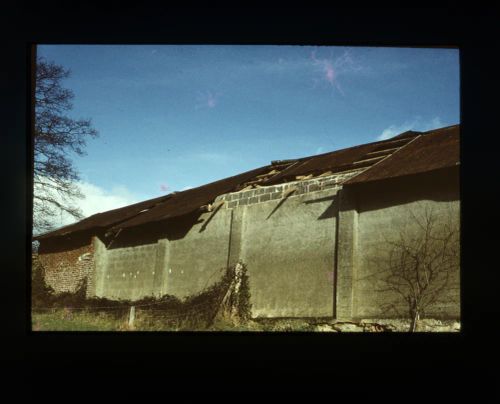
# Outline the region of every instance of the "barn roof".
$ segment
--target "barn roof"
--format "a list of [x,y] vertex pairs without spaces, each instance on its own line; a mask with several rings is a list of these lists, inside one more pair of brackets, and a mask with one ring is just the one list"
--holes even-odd
[[198,209],[202,206],[211,203],[218,196],[232,191],[240,184],[245,182],[264,172],[269,171],[268,165],[260,168],[253,170],[234,176],[174,194],[173,197],[160,204],[154,208],[121,224],[114,226],[116,228],[122,228],[131,227],[155,221],[168,219],[174,217],[180,216],[194,211]]
[[391,178],[427,172],[460,164],[459,126],[456,125],[422,133],[412,139],[407,145],[391,155],[389,158],[385,159],[362,173],[346,181],[343,185],[356,184]]
[[184,215],[197,210],[201,207],[213,202],[218,195],[258,186],[265,186],[299,180],[305,176],[353,172],[358,173],[346,181],[344,185],[355,184],[426,172],[459,164],[459,124],[448,127],[426,132],[408,131],[390,139],[361,145],[314,156],[290,160],[273,161],[270,165],[265,166],[195,188],[163,196],[124,207],[93,215],[78,222],[38,236],[33,239],[39,240],[92,229],[115,229],[131,227]]
[[128,227],[152,221],[161,220],[189,213],[213,201],[217,196],[231,191],[238,185],[268,170],[268,165],[234,176],[181,192],[177,192],[124,207],[93,215],[76,223],[36,236],[33,240],[39,240],[92,229],[108,229],[114,227]]
[[123,207],[92,215],[80,221],[60,228],[53,231],[47,232],[34,237],[34,240],[39,240],[51,237],[60,236],[76,232],[100,228],[104,229],[125,221],[169,199],[172,195],[164,195],[166,196],[159,197]]

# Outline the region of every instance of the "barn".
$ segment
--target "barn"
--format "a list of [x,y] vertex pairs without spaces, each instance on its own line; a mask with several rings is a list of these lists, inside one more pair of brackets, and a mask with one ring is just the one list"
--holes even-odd
[[[222,274],[221,270],[242,260],[247,266],[253,318],[320,317],[349,320],[397,316],[398,310],[404,310],[404,302],[398,301],[397,281],[387,275],[387,268],[394,265],[394,248],[405,240],[415,243],[418,238],[410,236],[419,230],[435,241],[436,234],[460,223],[459,151],[460,125],[455,125],[425,132],[408,131],[393,138],[299,159],[272,161],[268,165],[192,189],[173,193],[125,207],[96,214],[78,222],[35,237],[40,243],[38,258],[44,269],[45,280],[57,292],[74,292],[83,279],[87,284],[87,296],[136,300],[146,296],[172,295],[181,298],[200,292],[218,280]],[[426,315],[437,318],[458,319],[460,315],[460,288],[459,239],[446,238],[446,246],[453,244],[454,258],[446,272],[446,281],[440,289],[438,299],[430,304]],[[437,256],[421,265],[436,263]]]

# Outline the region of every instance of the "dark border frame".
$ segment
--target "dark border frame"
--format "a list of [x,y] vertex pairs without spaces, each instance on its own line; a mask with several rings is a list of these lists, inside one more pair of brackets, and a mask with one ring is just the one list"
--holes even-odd
[[[282,8],[273,10],[202,8],[196,10],[168,7],[151,10],[139,6],[95,8],[89,5],[75,10],[59,4],[55,7],[45,3],[28,10],[7,10],[8,23],[2,27],[5,36],[11,38],[6,50],[8,68],[3,114],[7,136],[2,138],[4,155],[2,172],[7,174],[8,191],[2,203],[7,225],[2,235],[6,261],[5,265],[9,322],[8,337],[15,348],[7,351],[14,358],[79,358],[113,357],[121,359],[126,351],[128,358],[141,358],[148,353],[169,358],[169,362],[184,363],[195,356],[209,362],[230,358],[247,364],[266,363],[271,360],[310,359],[325,361],[339,359],[362,359],[374,356],[397,359],[409,355],[429,358],[430,362],[476,359],[477,354],[469,354],[472,345],[486,355],[493,346],[493,335],[483,335],[478,345],[474,345],[475,331],[497,314],[494,293],[485,292],[484,287],[493,284],[493,268],[486,260],[485,250],[494,251],[496,238],[486,236],[489,219],[483,218],[486,207],[495,209],[495,200],[485,194],[493,188],[485,173],[492,172],[496,159],[494,147],[489,147],[488,131],[481,118],[495,102],[484,97],[489,85],[485,55],[492,54],[496,30],[493,9],[474,10],[456,7],[433,8],[305,9]],[[30,211],[26,182],[30,156],[26,133],[30,124],[29,85],[30,46],[35,43],[120,43],[297,44],[365,46],[399,46],[458,47],[460,51],[461,75],[461,152],[462,160],[461,175],[463,234],[462,298],[464,329],[460,334],[370,335],[290,334],[242,335],[233,333],[184,335],[146,334],[89,334],[46,333],[35,335],[27,332],[26,322],[27,266],[31,258],[28,212]]]

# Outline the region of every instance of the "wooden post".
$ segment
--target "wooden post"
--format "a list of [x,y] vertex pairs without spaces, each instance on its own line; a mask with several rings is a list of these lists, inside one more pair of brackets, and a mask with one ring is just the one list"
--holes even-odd
[[129,315],[129,319],[128,323],[129,327],[133,327],[133,325],[135,317],[135,306],[131,306],[130,309]]

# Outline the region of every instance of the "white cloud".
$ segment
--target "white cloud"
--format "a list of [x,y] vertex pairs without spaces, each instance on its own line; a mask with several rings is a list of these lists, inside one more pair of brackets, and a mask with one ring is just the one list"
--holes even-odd
[[377,140],[385,140],[391,138],[404,132],[412,130],[417,131],[426,131],[442,127],[443,125],[440,118],[436,117],[429,121],[423,121],[419,116],[411,121],[407,121],[400,125],[392,125],[383,130],[381,134],[377,138]]
[[[77,185],[85,197],[84,199],[75,199],[74,204],[80,208],[85,218],[97,213],[98,213],[126,206],[140,201],[140,199],[129,191],[125,186],[115,186],[109,191],[88,182],[78,182]],[[54,222],[54,226],[59,227],[67,225],[76,222],[74,218],[63,211]]]
[[129,205],[134,203],[139,202],[138,198],[134,195],[124,186],[115,186],[109,191],[87,182],[77,184],[85,196],[85,199],[81,200],[78,205],[82,209],[83,213],[86,217],[97,213],[106,211]]

